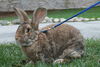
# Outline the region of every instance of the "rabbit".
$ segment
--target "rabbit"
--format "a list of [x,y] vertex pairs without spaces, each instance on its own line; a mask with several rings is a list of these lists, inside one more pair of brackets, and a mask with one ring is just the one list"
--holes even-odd
[[[53,29],[49,30],[47,29],[49,29],[55,25],[56,24],[47,25],[47,26],[40,29],[39,28],[39,23],[41,23],[44,19],[47,14],[47,9],[42,7],[37,8],[33,13],[33,17],[30,20],[27,14],[24,10],[18,8],[14,8],[14,10],[18,16],[20,20],[20,24],[16,32],[15,38],[17,45],[18,43],[21,47],[21,48],[28,58],[34,63],[36,63],[38,61],[46,62],[51,63],[61,63],[66,62],[64,61],[68,58],[81,58],[83,56],[84,52],[84,39],[82,35],[79,30],[72,26],[67,24],[63,24]],[[39,32],[42,30],[47,30],[49,31],[45,33],[43,32]]]

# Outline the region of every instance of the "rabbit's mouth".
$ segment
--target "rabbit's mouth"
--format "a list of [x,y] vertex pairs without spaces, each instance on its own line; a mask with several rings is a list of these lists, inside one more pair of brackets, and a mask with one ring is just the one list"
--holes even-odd
[[16,40],[16,43],[22,46],[31,46],[33,42],[32,41],[31,39],[26,40],[28,41],[24,41]]
[[17,36],[16,39],[16,43],[22,46],[30,46],[34,43],[32,42],[35,42],[37,39],[36,35],[34,38],[34,35],[31,34],[31,35],[26,34],[28,35],[24,34],[26,35]]
[[32,41],[28,41],[22,42],[16,41],[16,43],[22,46],[31,46],[32,45]]

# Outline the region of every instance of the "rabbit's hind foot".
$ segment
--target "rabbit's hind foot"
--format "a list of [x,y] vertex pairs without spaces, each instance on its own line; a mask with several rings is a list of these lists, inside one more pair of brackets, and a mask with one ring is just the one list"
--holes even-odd
[[66,63],[72,61],[69,59],[58,59],[53,62],[55,64],[63,63]]

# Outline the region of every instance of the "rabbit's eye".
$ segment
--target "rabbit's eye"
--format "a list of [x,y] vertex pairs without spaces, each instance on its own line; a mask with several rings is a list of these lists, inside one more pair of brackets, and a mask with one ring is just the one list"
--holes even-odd
[[27,33],[30,32],[30,28],[27,28],[25,32]]
[[30,32],[30,29],[28,27],[27,32]]

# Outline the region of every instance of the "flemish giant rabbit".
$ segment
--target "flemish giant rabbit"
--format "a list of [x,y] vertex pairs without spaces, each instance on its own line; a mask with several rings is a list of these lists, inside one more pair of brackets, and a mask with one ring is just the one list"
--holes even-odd
[[50,28],[54,26],[56,24],[52,24],[45,27],[41,29],[39,29],[39,23],[41,23],[44,19],[47,13],[47,10],[44,8],[38,8],[33,14],[32,20],[29,19],[25,11],[22,10],[17,8],[14,8],[14,9],[16,13],[20,19],[21,23],[18,28],[16,32],[16,34],[15,38],[17,43],[21,45],[22,49],[29,58],[35,63],[36,61],[51,62],[57,63],[64,62],[64,60],[68,58],[68,57],[75,58],[80,58],[84,53],[84,41],[83,37],[80,32],[80,31],[75,28],[74,27],[67,24],[63,24],[55,28],[50,30],[46,33],[40,32],[40,30],[45,30]]

